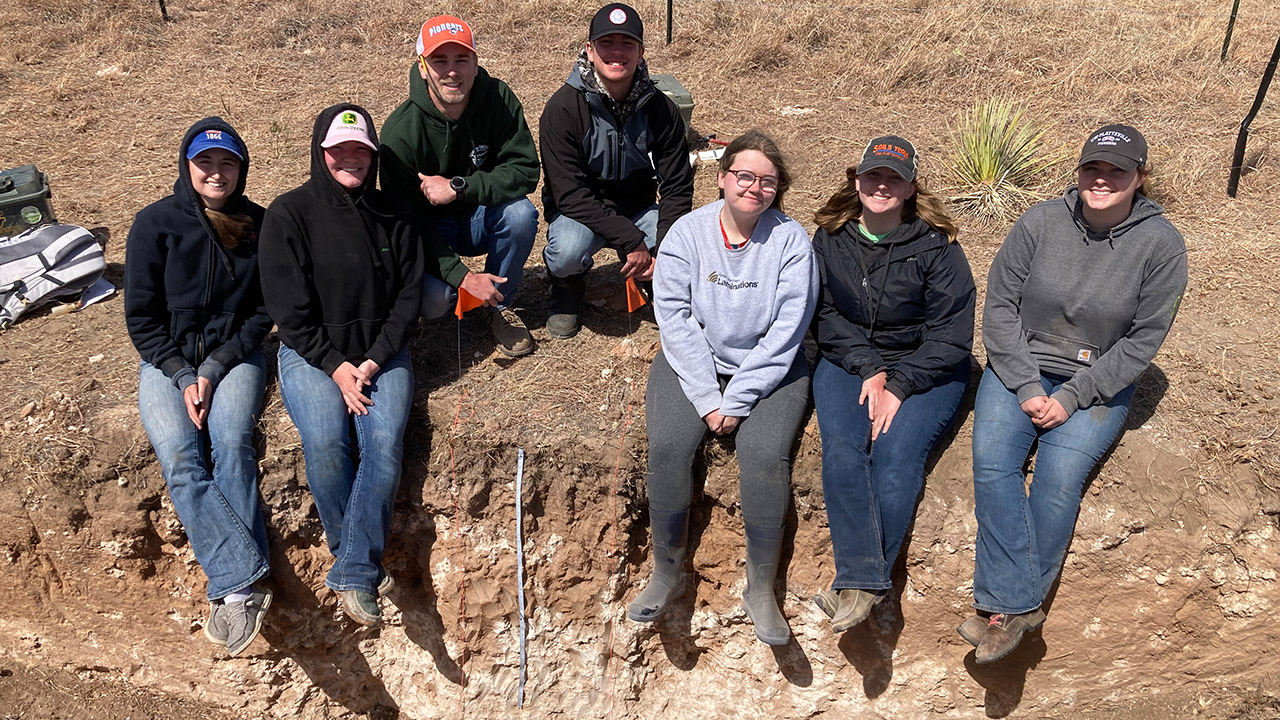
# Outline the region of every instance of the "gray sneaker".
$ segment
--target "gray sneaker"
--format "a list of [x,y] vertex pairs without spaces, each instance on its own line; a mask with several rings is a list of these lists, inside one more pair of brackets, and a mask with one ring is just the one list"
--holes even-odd
[[209,614],[204,626],[204,633],[207,639],[214,643],[222,646],[226,645],[228,631],[226,616],[224,612],[225,606],[221,600],[215,601],[210,600],[209,605]]
[[265,613],[270,606],[274,592],[269,588],[255,583],[251,588],[250,598],[241,603],[224,603],[220,614],[226,617],[226,646],[229,653],[233,658],[247,648],[260,632]]
[[361,625],[369,627],[377,625],[381,619],[377,596],[367,592],[355,589],[338,591],[340,603],[344,612],[352,619]]
[[581,326],[578,314],[560,313],[549,315],[545,326],[550,336],[557,339],[568,339],[574,337],[579,331]]

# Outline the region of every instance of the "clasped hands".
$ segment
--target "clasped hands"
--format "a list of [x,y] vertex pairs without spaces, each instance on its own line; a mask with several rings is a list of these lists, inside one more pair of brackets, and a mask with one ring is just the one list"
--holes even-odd
[[884,386],[888,378],[886,371],[879,371],[863,381],[858,401],[859,405],[866,405],[868,409],[868,415],[871,422],[871,441],[874,442],[880,435],[887,434],[893,419],[901,405],[901,400]]
[[372,379],[379,371],[379,365],[371,360],[366,359],[358,367],[353,365],[349,361],[345,361],[335,370],[331,376],[339,388],[349,413],[363,416],[369,413],[367,408],[374,405],[373,401],[363,393],[363,389],[372,383]]

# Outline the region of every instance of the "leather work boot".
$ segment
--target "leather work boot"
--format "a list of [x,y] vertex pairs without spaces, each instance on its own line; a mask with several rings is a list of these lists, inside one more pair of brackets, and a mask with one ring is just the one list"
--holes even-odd
[[361,625],[368,627],[377,625],[381,621],[380,609],[377,595],[359,590],[353,589],[338,591],[343,611],[353,620]]
[[652,574],[643,591],[629,604],[627,612],[629,619],[636,622],[651,622],[660,617],[671,600],[679,597],[684,590],[687,577],[684,571],[687,543],[689,510],[670,512],[658,511],[650,508],[650,520],[654,565]]
[[1010,654],[1018,645],[1027,632],[1036,630],[1042,626],[1046,616],[1040,609],[1015,615],[1001,613],[992,615],[988,620],[988,624],[975,653],[975,661],[980,664],[990,663],[1003,658]]
[[838,635],[866,620],[872,608],[883,600],[888,593],[858,589],[841,589],[839,593],[839,605],[836,613],[832,620],[832,630]]
[[534,348],[533,338],[520,318],[514,311],[508,308],[500,308],[489,313],[486,320],[488,326],[495,339],[498,351],[509,357],[520,357],[533,352]]

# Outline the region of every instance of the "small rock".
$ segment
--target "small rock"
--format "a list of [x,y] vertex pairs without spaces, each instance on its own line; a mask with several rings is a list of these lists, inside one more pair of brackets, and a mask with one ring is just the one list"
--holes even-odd
[[35,410],[37,406],[35,402],[28,402],[20,411],[19,415],[19,419],[24,419],[31,415]]
[[104,354],[99,353],[88,358],[88,363],[96,363],[102,361],[104,358]]

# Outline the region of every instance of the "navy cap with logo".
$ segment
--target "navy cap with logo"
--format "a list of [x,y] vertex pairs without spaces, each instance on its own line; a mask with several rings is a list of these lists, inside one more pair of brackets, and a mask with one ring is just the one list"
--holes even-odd
[[900,136],[892,135],[885,135],[873,139],[869,142],[856,169],[856,173],[861,174],[875,168],[890,168],[907,181],[914,181],[917,175],[918,159],[916,150],[910,142]]
[[1127,171],[1145,167],[1147,160],[1148,147],[1144,136],[1136,129],[1131,126],[1120,124],[1112,124],[1101,128],[1092,134],[1084,144],[1077,168],[1091,161],[1101,161],[1109,163]]
[[637,12],[631,7],[622,3],[611,3],[599,9],[592,19],[589,32],[589,41],[594,42],[601,37],[612,34],[621,34],[629,36],[643,44],[643,24]]
[[210,149],[224,149],[242,160],[244,159],[244,150],[232,135],[219,129],[211,128],[200,132],[194,137],[188,146],[186,156],[188,160],[195,158],[200,153]]

